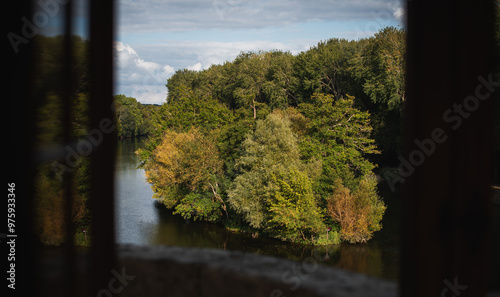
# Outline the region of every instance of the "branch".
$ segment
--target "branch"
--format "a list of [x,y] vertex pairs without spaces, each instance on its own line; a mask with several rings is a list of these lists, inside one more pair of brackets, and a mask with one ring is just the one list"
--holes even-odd
[[[220,196],[215,190],[215,189],[211,183],[209,181],[209,186],[210,186],[215,198],[221,202],[223,206],[223,210],[225,211],[226,215],[226,216],[228,219],[228,215],[227,208],[223,200]],[[217,183],[216,186],[217,187],[218,187]]]

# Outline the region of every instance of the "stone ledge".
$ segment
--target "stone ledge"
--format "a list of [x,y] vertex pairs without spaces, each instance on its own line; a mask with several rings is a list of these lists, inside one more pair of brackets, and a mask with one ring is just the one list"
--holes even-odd
[[118,254],[120,265],[125,268],[126,274],[137,277],[129,282],[120,294],[122,296],[188,296],[192,297],[217,296],[236,296],[289,297],[298,296],[325,297],[330,296],[341,297],[345,296],[358,297],[392,297],[397,296],[397,285],[394,283],[335,268],[323,266],[313,257],[308,258],[301,262],[234,251],[192,248],[157,246],[136,246],[126,245],[118,247]]

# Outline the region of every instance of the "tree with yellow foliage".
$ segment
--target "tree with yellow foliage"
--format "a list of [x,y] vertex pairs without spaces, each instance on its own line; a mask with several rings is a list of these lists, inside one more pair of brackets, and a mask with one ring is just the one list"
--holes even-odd
[[168,209],[174,209],[176,213],[180,214],[186,219],[200,219],[208,221],[217,221],[225,212],[227,216],[227,210],[224,202],[220,194],[220,183],[223,173],[222,169],[223,163],[219,157],[215,142],[215,133],[205,135],[194,128],[185,133],[179,133],[167,130],[160,145],[154,150],[151,158],[145,166],[147,178],[152,185],[155,198],[159,199]]
[[372,238],[374,232],[382,229],[381,221],[386,208],[383,202],[377,194],[376,189],[377,184],[374,175],[367,175],[361,180],[357,189],[353,192],[348,188],[344,186],[341,179],[336,179],[334,185],[334,190],[333,195],[328,198],[327,203],[327,210],[329,215],[340,224],[341,228],[340,235],[342,240],[348,241],[352,243],[359,242],[365,242]]

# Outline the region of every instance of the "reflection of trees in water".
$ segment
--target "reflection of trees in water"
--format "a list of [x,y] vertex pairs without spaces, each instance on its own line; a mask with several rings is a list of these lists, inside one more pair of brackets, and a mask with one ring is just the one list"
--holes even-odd
[[150,243],[156,245],[170,245],[190,247],[199,247],[235,250],[251,253],[274,256],[299,261],[303,261],[311,256],[320,265],[334,266],[339,268],[375,276],[383,275],[382,251],[376,243],[360,244],[345,244],[333,246],[323,246],[315,247],[289,243],[265,237],[253,238],[250,233],[233,232],[216,225],[203,222],[197,222],[184,220],[180,216],[172,215],[170,211],[166,210],[162,204],[157,203],[160,220],[151,236]]
[[117,142],[116,150],[117,162],[117,169],[128,170],[133,171],[131,170],[136,169],[139,164],[138,159],[136,153],[137,150],[144,147],[144,140],[136,138],[125,138]]
[[[155,245],[167,245],[215,248],[229,250],[235,250],[264,255],[270,255],[299,261],[306,257],[307,251],[311,251],[311,247],[305,247],[301,245],[284,242],[276,239],[261,237],[253,239],[250,233],[229,231],[221,226],[204,222],[183,220],[179,215],[174,215],[160,203],[155,204],[160,220],[153,230],[146,230],[150,235],[149,243]],[[304,258],[301,254],[305,254]]]
[[226,244],[227,246],[228,238],[224,229],[218,226],[211,224],[189,220],[183,220],[180,216],[174,215],[160,203],[155,203],[155,206],[158,212],[160,220],[157,225],[155,230],[152,234],[149,243],[155,245],[171,245],[182,246],[199,247],[218,248],[223,249]]
[[341,247],[341,245],[335,245],[331,246],[321,246],[310,249],[310,254],[304,257],[308,257],[308,256],[312,257],[321,263],[328,265],[334,263],[338,260],[339,251]]
[[370,275],[382,275],[383,266],[382,253],[378,246],[374,244],[342,244],[339,250],[339,257],[337,267],[339,268],[357,272]]

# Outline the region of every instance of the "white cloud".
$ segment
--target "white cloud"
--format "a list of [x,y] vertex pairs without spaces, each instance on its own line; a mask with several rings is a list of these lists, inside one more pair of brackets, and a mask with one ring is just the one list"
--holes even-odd
[[174,68],[169,65],[162,66],[158,63],[142,59],[137,52],[129,45],[119,42],[115,42],[114,47],[114,55],[117,68],[117,93],[121,93],[135,98],[142,103],[151,103],[160,104],[165,102],[167,91],[165,87],[166,80],[174,73]]
[[116,93],[124,94],[135,98],[142,103],[151,103],[160,104],[164,103],[168,92],[165,86],[168,78],[178,69],[188,69],[198,71],[208,68],[212,65],[234,60],[240,52],[257,51],[261,50],[266,51],[275,49],[284,50],[289,50],[294,54],[307,49],[316,43],[310,40],[302,40],[295,43],[287,44],[276,42],[263,41],[239,42],[225,42],[179,41],[175,40],[151,45],[137,45],[132,46],[116,41],[114,48],[117,68],[116,73],[117,88]]
[[126,52],[130,55],[137,55],[136,51],[131,47],[128,45],[124,44],[121,42],[115,42],[114,46],[117,51],[120,52]]
[[394,9],[394,16],[397,20],[402,21],[404,21],[405,16],[406,18],[406,13],[405,9],[401,7],[398,7]]
[[393,14],[393,17],[401,23],[403,23],[405,20],[406,16],[406,12],[403,6],[403,3],[398,1],[394,1],[396,2],[388,3],[387,5],[388,9],[392,10]]
[[167,65],[163,67],[163,71],[167,73],[174,73],[175,71],[173,67],[168,65]]
[[137,67],[141,68],[141,69],[145,70],[149,73],[151,73],[157,71],[160,67],[161,66],[157,63],[153,62],[149,62],[145,61],[142,59],[137,59],[136,62]]
[[191,66],[189,66],[186,68],[189,70],[200,71],[202,68],[202,64],[199,62]]
[[235,59],[240,52],[257,51],[261,50],[266,51],[275,49],[289,51],[295,54],[308,49],[311,46],[316,44],[319,40],[298,40],[292,43],[285,43],[265,41],[228,42],[212,41],[191,41],[170,40],[148,45],[146,44],[135,46],[136,48],[146,60],[153,60],[158,63],[171,65],[175,69],[184,69],[184,68],[196,70],[209,68],[212,64],[222,64],[226,61],[231,61]]

